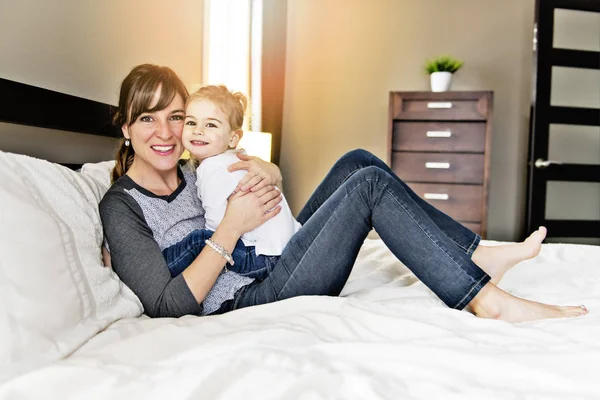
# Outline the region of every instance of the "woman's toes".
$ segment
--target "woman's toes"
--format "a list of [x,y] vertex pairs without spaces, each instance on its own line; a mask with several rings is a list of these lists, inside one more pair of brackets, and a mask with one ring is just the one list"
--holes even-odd
[[574,317],[588,314],[588,312],[587,308],[583,305],[579,306],[565,306],[559,307],[564,315],[570,317]]
[[531,234],[529,238],[541,244],[545,238],[547,234],[547,230],[545,227],[541,226],[536,231]]
[[577,315],[583,315],[588,314],[588,311],[584,304],[574,308],[573,312]]
[[526,258],[532,258],[536,256],[541,251],[541,247],[542,243],[546,236],[547,232],[546,227],[541,227],[531,234],[523,243],[524,247],[526,250]]

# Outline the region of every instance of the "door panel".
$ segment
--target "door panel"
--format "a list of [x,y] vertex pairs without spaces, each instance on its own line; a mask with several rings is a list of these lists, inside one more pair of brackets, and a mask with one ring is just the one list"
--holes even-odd
[[551,220],[576,220],[593,221],[600,220],[600,183],[578,182],[550,181],[547,184],[547,193],[545,218]]
[[549,133],[549,147],[548,158],[562,163],[583,164],[595,165],[600,164],[600,126],[571,125],[557,124],[550,124]]
[[554,12],[554,26],[553,47],[567,49],[600,52],[600,14],[594,12],[571,10],[557,8]]
[[551,94],[550,106],[563,106],[572,107],[591,108],[595,109],[600,108],[600,70],[578,68],[560,67],[554,66],[552,69]]

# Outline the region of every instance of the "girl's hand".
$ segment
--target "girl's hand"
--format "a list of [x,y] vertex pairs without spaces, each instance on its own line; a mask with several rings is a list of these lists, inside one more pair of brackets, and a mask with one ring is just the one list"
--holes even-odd
[[226,224],[232,230],[239,234],[239,236],[256,228],[268,220],[276,216],[281,210],[281,206],[277,206],[283,199],[281,193],[275,186],[267,185],[258,190],[248,191],[240,191],[234,194],[229,197],[225,215],[221,224]]
[[239,170],[245,170],[249,172],[241,179],[234,192],[244,191],[242,192],[249,191],[255,192],[260,190],[269,185],[275,185],[281,189],[282,178],[281,173],[277,165],[265,161],[257,157],[249,156],[238,152],[237,155],[242,161],[232,164],[228,169],[230,173]]

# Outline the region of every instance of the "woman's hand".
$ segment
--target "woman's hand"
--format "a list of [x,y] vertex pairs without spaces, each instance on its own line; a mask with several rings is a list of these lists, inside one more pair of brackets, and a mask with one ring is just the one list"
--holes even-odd
[[220,225],[226,225],[231,230],[236,232],[239,236],[256,228],[268,220],[276,216],[281,210],[281,206],[277,206],[283,199],[280,191],[274,185],[267,185],[258,190],[246,191],[240,191],[234,194],[229,197],[225,215]]
[[102,255],[103,265],[106,267],[112,267],[111,261],[111,257],[110,253],[103,244],[102,246]]
[[[282,201],[282,196],[279,190],[271,184],[259,190],[234,193],[229,197],[224,217],[212,236],[212,240],[222,246],[229,252],[233,252],[238,239],[245,233],[254,229],[275,216],[282,210],[278,203]],[[206,246],[195,259],[182,273],[183,277],[198,303],[202,303],[216,281],[225,264],[224,258],[216,252]]]
[[236,192],[241,191],[245,192],[249,190],[255,192],[260,190],[270,185],[275,185],[281,189],[282,183],[282,175],[277,165],[265,161],[257,157],[250,156],[241,153],[237,153],[237,157],[243,160],[233,164],[227,169],[231,172],[241,170],[245,170],[249,172],[240,180],[235,190]]

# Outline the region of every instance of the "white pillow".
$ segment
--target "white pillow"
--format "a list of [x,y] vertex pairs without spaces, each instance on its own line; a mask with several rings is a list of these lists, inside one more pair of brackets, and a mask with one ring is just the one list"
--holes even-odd
[[118,278],[112,269],[103,267],[100,247],[103,240],[103,233],[97,205],[107,188],[106,182],[97,181],[91,176],[75,172],[59,165],[21,155],[0,152],[0,382],[21,373],[65,357],[101,330],[120,318],[140,316],[142,312],[142,306],[138,298]]
[[114,160],[110,161],[106,161],[95,163],[87,163],[82,166],[81,171],[82,174],[87,175],[91,177],[98,182],[104,184],[102,185],[106,187],[106,191],[111,184],[111,172],[115,165],[115,161]]

